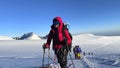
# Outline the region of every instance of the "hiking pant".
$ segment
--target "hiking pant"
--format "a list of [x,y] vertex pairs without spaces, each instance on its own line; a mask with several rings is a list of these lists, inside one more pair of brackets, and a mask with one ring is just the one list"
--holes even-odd
[[57,50],[55,50],[55,54],[57,55],[58,63],[60,63],[61,68],[67,68],[67,60],[68,50],[67,52],[66,48],[62,47],[61,49]]

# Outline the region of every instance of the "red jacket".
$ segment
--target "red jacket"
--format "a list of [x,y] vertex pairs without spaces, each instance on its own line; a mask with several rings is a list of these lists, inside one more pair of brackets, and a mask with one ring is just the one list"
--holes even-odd
[[49,33],[47,41],[46,46],[47,47],[49,48],[52,40],[53,40],[53,48],[56,49],[60,49],[62,46],[62,42],[64,41],[64,37],[66,38],[67,42],[67,45],[69,45],[73,42],[72,41],[70,37],[69,33],[67,29],[64,30],[64,36],[63,36],[62,30],[63,26],[63,23],[61,18],[60,17],[57,17],[53,19],[59,21],[59,25],[60,24],[58,29],[57,30],[57,31],[53,29],[52,25],[51,28],[51,29]]

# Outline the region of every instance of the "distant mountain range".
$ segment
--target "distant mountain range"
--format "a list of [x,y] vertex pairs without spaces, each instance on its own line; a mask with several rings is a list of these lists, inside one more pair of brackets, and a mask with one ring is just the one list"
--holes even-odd
[[40,40],[41,38],[36,34],[32,32],[29,32],[24,34],[20,37],[15,38],[18,40]]
[[0,36],[0,40],[40,40],[41,39],[40,36],[39,36],[36,34],[32,32],[27,32],[29,33],[24,33],[22,36],[18,37],[14,37],[14,38],[6,36]]
[[[44,36],[45,37],[40,37],[40,36],[32,32],[27,32],[29,33],[24,33],[24,34],[18,37],[14,37],[14,38],[6,36],[0,36],[0,40],[36,40],[47,39],[48,35]],[[94,34],[89,33],[91,34],[74,34],[73,37],[80,36],[78,35],[82,35],[83,36],[79,38],[85,37],[83,38],[88,37],[95,36],[93,37],[98,36]],[[101,35],[100,34],[100,36],[101,36]],[[98,37],[96,37],[96,38],[97,38]]]

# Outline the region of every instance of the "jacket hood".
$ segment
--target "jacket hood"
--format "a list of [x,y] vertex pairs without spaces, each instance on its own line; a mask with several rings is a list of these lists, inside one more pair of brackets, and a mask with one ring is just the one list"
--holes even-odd
[[60,25],[60,28],[62,28],[63,24],[63,22],[61,18],[62,17],[56,17],[53,19],[53,23],[54,21],[58,21]]

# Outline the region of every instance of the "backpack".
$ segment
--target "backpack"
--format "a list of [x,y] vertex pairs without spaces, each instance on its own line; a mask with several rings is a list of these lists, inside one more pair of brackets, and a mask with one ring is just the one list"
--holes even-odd
[[[68,33],[72,41],[73,38],[70,32],[69,33],[69,29],[66,27],[68,26],[63,24],[62,33],[64,37],[64,41],[65,45],[66,45],[67,39],[65,38],[65,34],[64,30],[67,29],[68,31]],[[71,51],[72,45],[71,43],[68,47],[66,46],[66,49],[69,51]]]
[[67,29],[69,33],[69,35],[72,41],[73,38],[71,33],[70,33],[68,28],[66,27],[68,26],[63,24],[62,33],[64,37],[65,35],[64,30]]
[[77,47],[76,50],[77,53],[81,52],[81,48]]

